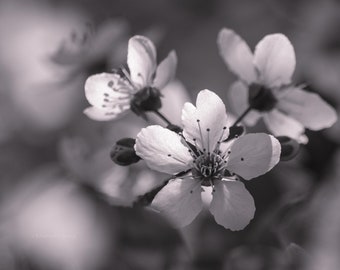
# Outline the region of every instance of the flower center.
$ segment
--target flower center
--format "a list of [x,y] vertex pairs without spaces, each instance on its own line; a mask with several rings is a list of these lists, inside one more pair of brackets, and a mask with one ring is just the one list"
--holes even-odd
[[131,101],[131,110],[137,114],[138,115],[139,115],[144,112],[149,111],[155,111],[161,108],[162,105],[161,100],[161,95],[160,91],[156,88],[152,87],[145,87],[134,94],[134,96]]
[[193,166],[192,172],[193,176],[198,178],[201,180],[203,180],[202,185],[211,185],[212,180],[221,179],[224,172],[224,165],[226,161],[221,156],[216,153],[203,153],[194,160],[194,168]]
[[248,101],[251,107],[259,111],[268,111],[272,110],[275,106],[277,102],[277,100],[273,93],[271,89],[259,84],[254,83],[249,86],[249,90]]

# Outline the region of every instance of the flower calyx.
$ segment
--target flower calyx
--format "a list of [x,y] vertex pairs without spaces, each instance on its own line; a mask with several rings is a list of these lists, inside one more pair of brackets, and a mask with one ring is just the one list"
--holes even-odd
[[158,88],[148,86],[144,88],[136,93],[134,95],[130,103],[131,109],[133,112],[139,116],[141,116],[145,115],[145,112],[150,111],[155,111],[159,110],[162,106],[161,98],[162,96]]
[[274,95],[271,89],[267,87],[260,84],[254,83],[253,83],[249,86],[249,90],[248,101],[250,106],[254,109],[260,111],[267,112],[265,111],[270,111],[274,108],[278,101]]

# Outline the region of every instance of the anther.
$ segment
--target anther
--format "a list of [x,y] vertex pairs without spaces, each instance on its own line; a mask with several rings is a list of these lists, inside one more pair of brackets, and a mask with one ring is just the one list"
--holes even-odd
[[245,158],[241,157],[241,161],[244,161],[244,159]]

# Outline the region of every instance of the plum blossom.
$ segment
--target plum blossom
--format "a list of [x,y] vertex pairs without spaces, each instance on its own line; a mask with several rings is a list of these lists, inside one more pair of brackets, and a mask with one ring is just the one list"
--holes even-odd
[[159,90],[163,88],[174,76],[177,63],[177,57],[175,52],[171,51],[165,59],[157,66],[156,57],[156,50],[152,41],[145,37],[136,35],[138,36],[131,37],[128,44],[127,63],[129,72],[123,68],[120,72],[108,73],[103,73],[92,75],[86,80],[85,87],[85,94],[87,99],[92,106],[85,109],[84,113],[92,119],[100,121],[106,121],[115,119],[125,114],[131,109],[137,114],[141,114],[146,111],[152,111],[161,107],[160,94]]
[[273,136],[259,133],[255,134],[249,134],[230,140],[226,141],[229,136],[229,131],[225,106],[222,100],[214,93],[209,90],[203,90],[198,93],[195,107],[192,103],[186,102],[182,111],[182,118],[183,132],[179,134],[157,125],[153,125],[142,129],[137,136],[135,147],[136,152],[146,163],[151,169],[173,175],[173,177],[168,183],[154,198],[151,207],[168,217],[176,225],[180,227],[190,224],[202,209],[203,205],[201,194],[203,186],[213,186],[212,199],[209,209],[218,224],[232,230],[242,230],[254,216],[255,209],[254,200],[241,181],[240,177],[246,180],[252,179],[269,171],[278,163],[280,156],[280,144]]
[[336,122],[337,118],[336,112],[333,108],[320,98],[318,94],[305,91],[302,86],[294,86],[291,82],[296,63],[294,48],[286,36],[282,34],[273,34],[265,36],[256,46],[254,54],[251,51],[245,41],[232,30],[225,28],[220,31],[217,41],[221,56],[228,67],[238,78],[239,80],[232,85],[230,91],[231,102],[236,113],[240,115],[249,108],[253,109],[245,116],[244,121],[249,125],[253,125],[262,117],[269,130],[276,136],[287,136],[297,140],[301,143],[307,143],[308,139],[304,134],[305,128],[313,130],[318,130],[330,127]]

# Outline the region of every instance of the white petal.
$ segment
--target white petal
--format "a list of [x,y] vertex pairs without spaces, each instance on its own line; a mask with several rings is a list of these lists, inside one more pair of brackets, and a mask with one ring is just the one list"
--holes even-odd
[[142,88],[146,86],[150,86],[152,82],[153,77],[156,70],[156,50],[154,45],[151,40],[143,36],[135,36],[129,39],[128,49],[127,62],[130,72],[131,79],[137,88]]
[[288,89],[286,93],[280,99],[277,105],[277,108],[282,111],[296,119],[306,127],[312,130],[318,130],[330,127],[337,121],[337,115],[336,111],[321,98],[318,94],[305,91],[297,87]]
[[181,141],[181,137],[176,133],[157,125],[153,125],[142,129],[140,133],[137,136],[135,147],[137,155],[144,159],[149,167],[154,170],[170,174],[175,174],[187,170],[190,166],[192,158],[188,151],[188,148],[183,145]]
[[307,143],[308,139],[304,134],[305,129],[304,129],[303,125],[293,118],[282,113],[276,109],[273,109],[273,110],[266,114],[264,114],[263,120],[270,131],[276,136],[287,136],[296,140],[300,143]]
[[170,181],[156,196],[151,205],[152,208],[154,208],[167,217],[176,225],[174,226],[182,227],[190,224],[199,213],[202,209],[203,205],[201,197],[201,187],[200,183],[196,180],[188,178],[189,179],[175,179]]
[[256,74],[253,62],[253,55],[245,41],[233,31],[229,29],[225,28],[220,31],[218,36],[217,43],[219,48],[219,52],[224,61],[230,70],[236,74],[241,80],[243,80],[249,84],[255,81],[257,77]]
[[131,86],[126,80],[119,75],[114,73],[102,73],[93,75],[88,78],[85,83],[85,95],[90,104],[98,108],[106,110],[116,109],[119,110],[119,107],[125,107],[130,104],[131,96],[133,90]]
[[240,176],[247,180],[256,177],[265,173],[272,169],[279,161],[280,158],[281,148],[280,144],[276,138],[270,135],[262,133],[257,133],[253,134],[247,134],[234,141],[230,149],[231,153],[227,165],[227,169],[231,172],[235,173]]
[[94,107],[89,107],[84,110],[84,114],[88,116],[90,119],[98,121],[107,121],[117,119],[125,115],[129,110],[129,106],[125,107],[120,107],[123,109],[121,110],[105,110]]
[[161,89],[165,87],[165,85],[173,79],[175,75],[177,64],[177,56],[175,52],[176,51],[171,51],[167,57],[161,62],[157,68],[156,75],[153,85],[154,86],[159,89]]
[[[245,84],[240,81],[237,81],[231,85],[229,92],[229,95],[231,106],[234,112],[239,116],[249,107],[248,98],[249,89],[248,88]],[[247,125],[251,126],[255,125],[260,118],[261,114],[255,110],[251,110],[243,119],[242,121],[246,123]]]
[[213,199],[210,206],[210,211],[214,216],[217,223],[223,226],[228,229],[235,231],[244,229],[248,225],[250,221],[254,216],[255,210],[255,206],[253,198],[249,192],[245,188],[243,183],[238,181],[226,181],[216,181],[214,186],[215,190],[213,194]]
[[271,87],[280,86],[284,84],[288,84],[291,82],[291,78],[295,68],[296,62],[294,49],[287,37],[282,34],[273,34],[266,36],[257,44],[254,55],[254,65],[258,68],[260,75],[260,80],[265,86]]
[[203,90],[198,93],[196,103],[196,107],[190,103],[185,103],[182,112],[182,122],[184,129],[183,134],[187,140],[194,144],[194,140],[195,138],[199,147],[208,151],[213,151],[218,141],[222,141],[228,137],[229,133],[227,126],[227,116],[225,106],[222,100],[213,92],[209,90]]

